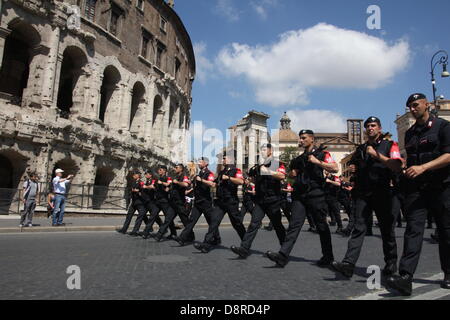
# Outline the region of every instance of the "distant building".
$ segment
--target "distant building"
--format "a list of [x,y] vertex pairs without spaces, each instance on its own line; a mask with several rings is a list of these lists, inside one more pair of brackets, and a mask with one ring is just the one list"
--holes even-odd
[[268,132],[267,121],[270,117],[270,116],[264,113],[252,110],[234,126],[230,127],[230,143],[227,149],[233,152],[238,168],[246,172],[250,168],[254,166],[259,161],[260,153],[259,147],[270,140],[270,136]]

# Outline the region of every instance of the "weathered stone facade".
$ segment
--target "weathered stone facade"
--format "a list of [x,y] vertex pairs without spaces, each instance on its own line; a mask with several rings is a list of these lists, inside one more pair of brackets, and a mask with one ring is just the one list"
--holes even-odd
[[[125,187],[130,170],[151,168],[161,163],[167,164],[186,160],[184,133],[189,129],[192,85],[195,75],[195,60],[191,40],[180,19],[171,6],[162,0],[65,0],[11,0],[1,1],[0,42],[0,159],[1,168],[0,188],[17,188],[27,171],[37,172],[43,181],[49,181],[56,167],[60,167],[68,173],[76,174],[73,185],[98,185],[112,187]],[[74,5],[80,9],[81,17],[72,9]]]

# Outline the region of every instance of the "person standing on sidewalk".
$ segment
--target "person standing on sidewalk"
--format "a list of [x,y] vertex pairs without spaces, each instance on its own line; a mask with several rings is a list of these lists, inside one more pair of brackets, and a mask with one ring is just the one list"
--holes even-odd
[[53,212],[52,226],[64,226],[63,220],[65,209],[66,196],[67,188],[67,184],[71,183],[71,179],[73,178],[73,175],[70,175],[66,178],[62,178],[63,170],[61,169],[56,169],[55,173],[56,175],[54,179],[52,180],[53,190],[55,194],[55,204]]
[[39,199],[39,192],[38,177],[35,173],[31,173],[28,179],[24,182],[23,189],[23,198],[22,200],[24,204],[24,209],[22,213],[19,227],[32,227],[32,220],[34,212],[36,205],[36,199]]

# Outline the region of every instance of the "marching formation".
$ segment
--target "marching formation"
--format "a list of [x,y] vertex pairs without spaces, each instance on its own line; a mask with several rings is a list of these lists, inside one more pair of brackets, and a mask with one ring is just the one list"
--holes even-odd
[[[373,211],[376,215],[381,233],[385,266],[383,270],[387,285],[405,295],[411,295],[413,278],[419,259],[427,216],[430,212],[434,217],[437,227],[436,234],[439,244],[441,267],[445,275],[441,287],[450,290],[450,123],[430,113],[430,106],[424,94],[412,94],[406,103],[417,122],[406,133],[405,141],[406,155],[402,157],[397,143],[389,140],[383,132],[380,120],[370,116],[364,123],[367,141],[357,148],[350,162],[351,178],[348,182],[334,175],[339,171],[337,164],[323,146],[315,146],[314,131],[302,130],[299,134],[299,147],[305,151],[286,165],[274,158],[271,143],[261,146],[261,163],[244,173],[234,165],[232,155],[224,154],[221,166],[215,175],[209,168],[209,160],[204,157],[186,167],[182,164],[176,164],[173,175],[168,175],[168,167],[160,166],[156,175],[147,170],[144,181],[138,171],[133,174],[132,199],[124,225],[118,232],[126,234],[136,210],[138,214],[134,227],[129,235],[162,241],[166,233],[170,232],[168,239],[176,241],[182,246],[192,244],[198,250],[206,254],[221,243],[219,227],[226,213],[240,240],[240,244],[231,246],[231,251],[243,259],[249,257],[252,244],[266,215],[271,220],[267,230],[275,229],[280,249],[266,252],[265,256],[281,268],[287,265],[291,253],[307,218],[310,226],[309,231],[318,232],[322,250],[321,256],[317,263],[318,267],[329,267],[349,278],[352,276],[363,246],[365,236],[371,234]],[[341,261],[337,260],[333,253],[331,232],[327,220],[328,214],[331,218],[331,225],[337,224],[337,233],[349,237],[347,252]],[[400,223],[400,206],[407,223],[405,232],[403,253],[399,259],[395,233],[396,223]],[[203,213],[209,227],[202,242],[195,242],[194,227]],[[341,204],[349,217],[349,223],[344,230],[340,214]],[[173,220],[178,216],[185,227],[179,236]],[[247,212],[251,214],[251,221],[247,228],[242,223]],[[239,206],[238,189],[241,185],[243,192],[243,204]],[[290,222],[287,231],[282,223],[282,212]],[[159,225],[158,233],[152,233],[155,222]],[[144,232],[139,233],[142,222],[146,224]],[[164,222],[158,217],[161,210],[164,214]],[[212,197],[212,189],[216,192],[216,197]]]

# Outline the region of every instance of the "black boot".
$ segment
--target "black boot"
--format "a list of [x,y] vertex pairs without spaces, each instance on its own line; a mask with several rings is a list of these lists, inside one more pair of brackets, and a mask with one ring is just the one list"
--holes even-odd
[[441,282],[441,287],[444,289],[450,289],[450,274],[446,274],[442,283]]
[[332,268],[343,275],[348,278],[351,278],[353,275],[355,266],[352,264],[345,262],[341,262],[333,261],[331,264]]
[[245,259],[249,256],[249,251],[246,249],[241,247],[237,247],[233,245],[233,246],[230,247],[231,250],[240,257],[240,258]]
[[401,295],[406,296],[410,296],[412,293],[412,276],[408,274],[404,274],[406,275],[398,276],[392,276],[387,279],[387,286],[396,290],[400,292]]
[[270,258],[269,259],[277,264],[277,266],[284,268],[288,262],[288,258],[281,254],[282,253],[277,253],[269,251],[266,252],[266,257]]
[[382,272],[383,275],[387,277],[390,276],[394,275],[397,271],[397,266],[396,262],[388,262]]

